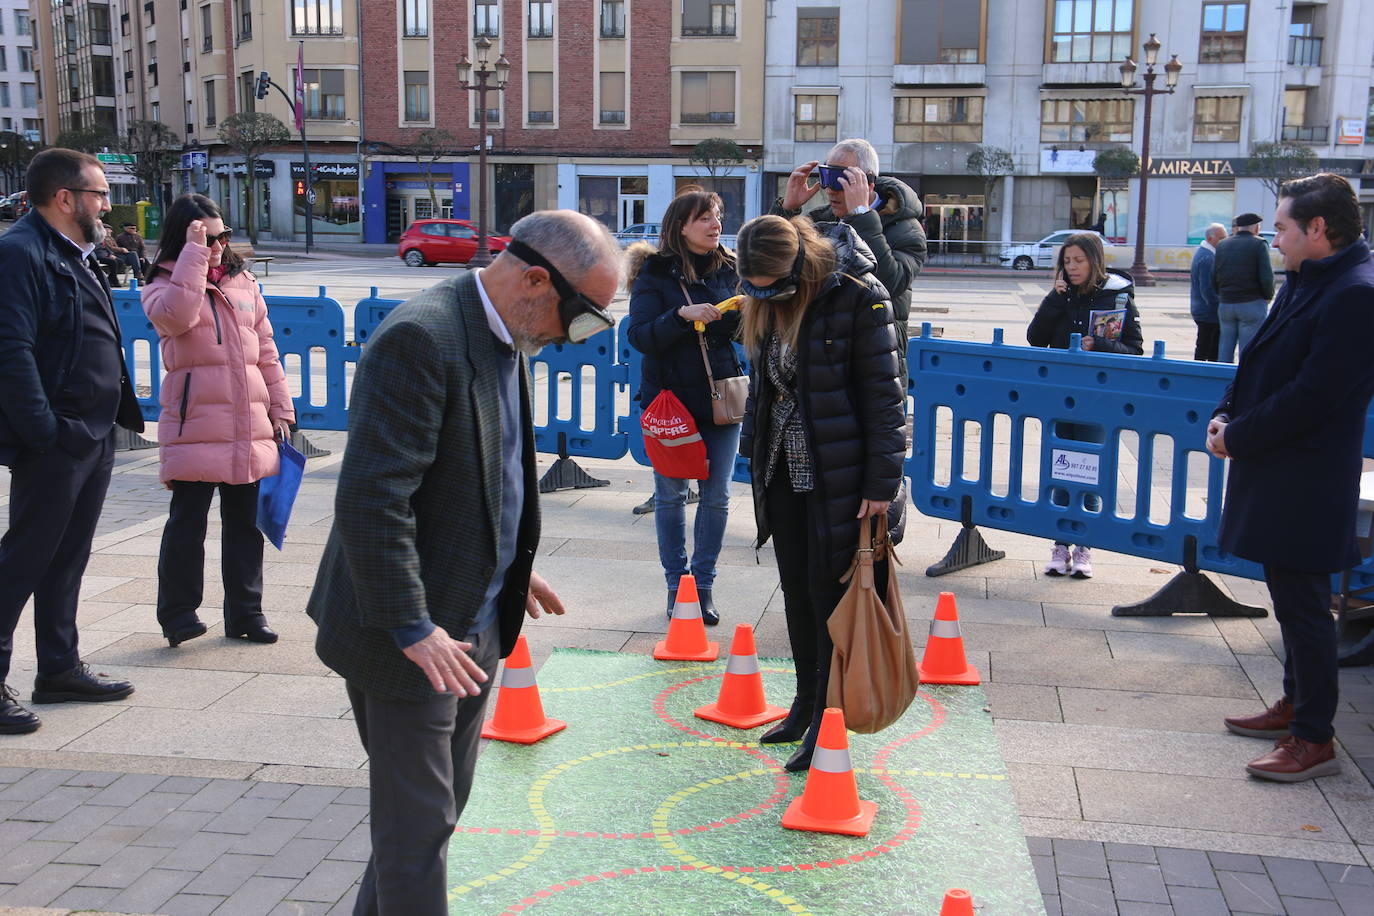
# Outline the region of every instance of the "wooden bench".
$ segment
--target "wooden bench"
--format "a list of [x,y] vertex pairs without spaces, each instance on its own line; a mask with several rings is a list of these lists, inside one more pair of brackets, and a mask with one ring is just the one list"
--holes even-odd
[[231,242],[230,248],[246,262],[252,265],[261,264],[263,268],[262,273],[265,277],[270,275],[270,263],[274,260],[274,256],[263,256],[257,255],[252,245],[246,242],[241,243]]

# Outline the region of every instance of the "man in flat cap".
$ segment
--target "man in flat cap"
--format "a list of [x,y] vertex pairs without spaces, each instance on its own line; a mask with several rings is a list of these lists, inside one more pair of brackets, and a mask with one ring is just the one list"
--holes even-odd
[[1233,362],[1237,360],[1266,317],[1269,301],[1274,293],[1274,279],[1268,243],[1258,235],[1262,219],[1258,214],[1247,212],[1236,216],[1233,222],[1233,235],[1217,243],[1213,271],[1213,284],[1218,294],[1218,316],[1220,327],[1218,362]]

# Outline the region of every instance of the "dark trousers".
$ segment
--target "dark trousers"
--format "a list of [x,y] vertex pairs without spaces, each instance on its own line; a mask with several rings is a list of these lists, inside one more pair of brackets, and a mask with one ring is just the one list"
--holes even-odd
[[1292,735],[1310,742],[1323,743],[1331,740],[1334,734],[1333,722],[1338,702],[1337,634],[1330,606],[1331,584],[1329,575],[1280,569],[1267,565],[1263,569],[1273,604],[1275,618],[1280,626],[1285,650],[1283,688],[1285,696],[1294,704],[1295,719],[1290,728]]
[[1218,361],[1221,327],[1219,322],[1207,322],[1195,320],[1197,331],[1194,357],[1194,361]]
[[76,457],[57,446],[42,454],[24,452],[11,469],[9,515],[9,526],[0,542],[0,682],[8,677],[13,647],[13,635],[25,604],[33,596],[38,672],[57,675],[79,664],[76,620],[80,585],[110,479],[114,452],[113,432]]
[[420,703],[393,702],[369,696],[351,682],[346,685],[361,741],[369,756],[371,854],[354,907],[354,916],[448,916],[446,857],[449,843],[469,796],[477,756],[485,703],[493,684],[499,656],[499,633],[495,624],[482,633],[465,637],[474,647],[469,653],[488,675],[479,696],[460,699],[450,694],[438,694]]
[[156,618],[167,635],[194,623],[203,598],[205,547],[209,508],[215,492],[219,490],[222,527],[222,575],[224,587],[223,615],[227,629],[265,621],[261,606],[263,586],[263,536],[256,527],[258,483],[234,485],[220,483],[173,481],[170,513],[164,529],[158,566],[159,580]]

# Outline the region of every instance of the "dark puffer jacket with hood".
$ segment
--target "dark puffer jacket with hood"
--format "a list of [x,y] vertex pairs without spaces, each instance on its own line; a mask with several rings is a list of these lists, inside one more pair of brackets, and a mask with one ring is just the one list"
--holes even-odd
[[[627,334],[631,345],[644,355],[637,401],[646,408],[664,388],[671,389],[698,423],[712,423],[711,392],[695,327],[676,313],[688,303],[682,288],[684,284],[693,304],[716,304],[735,295],[738,279],[732,262],[687,285],[678,256],[659,251],[647,243],[637,242],[627,252],[627,286],[631,289]],[[726,311],[719,320],[705,324],[705,338],[713,375],[718,379],[743,375],[732,344],[739,327],[740,312]]]
[[[875,263],[871,250],[850,230],[830,230],[840,261],[803,317],[798,339],[798,403],[815,473],[815,495],[823,509],[812,517],[816,528],[808,534],[822,544],[829,575],[837,580],[851,564],[858,543],[859,525],[856,515],[862,498],[886,502],[896,495],[903,470],[905,443],[902,384],[899,379],[897,334],[886,290],[870,273]],[[768,460],[769,411],[756,406],[772,404],[776,393],[765,372],[752,370],[749,397],[739,450],[757,470]],[[767,514],[762,472],[753,475],[753,493],[758,534],[756,547],[762,547],[772,534]]]
[[1094,338],[1093,351],[1142,355],[1143,351],[1143,337],[1139,322],[1139,315],[1133,300],[1134,286],[1129,274],[1109,268],[1103,285],[1086,294],[1080,294],[1072,288],[1065,292],[1053,290],[1045,297],[1027,329],[1027,339],[1030,346],[1068,349],[1072,333],[1090,336],[1090,313],[1095,310],[1126,309],[1126,318],[1119,340],[1115,341],[1102,338]]
[[[891,294],[891,303],[898,325],[904,329],[909,315],[912,282],[921,271],[927,256],[927,240],[921,221],[924,212],[922,203],[914,191],[902,181],[888,176],[878,176],[874,189],[879,199],[879,205],[867,213],[846,216],[839,221],[829,205],[807,213],[808,217],[818,224],[841,222],[851,227],[869,248],[874,260],[873,274]],[[789,218],[799,212],[784,210],[780,198],[771,211]]]

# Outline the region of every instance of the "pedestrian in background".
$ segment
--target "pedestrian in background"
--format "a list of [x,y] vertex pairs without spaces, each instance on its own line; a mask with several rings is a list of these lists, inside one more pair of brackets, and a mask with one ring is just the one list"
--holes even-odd
[[[884,518],[899,487],[906,450],[898,336],[886,290],[871,274],[873,254],[850,228],[845,245],[832,245],[808,219],[765,215],[748,222],[739,232],[737,252],[741,292],[747,296],[740,333],[751,362],[750,393],[739,451],[751,461],[758,549],[772,537],[796,673],[797,693],[786,718],[759,739],[764,744],[803,740],[785,765],[790,772],[808,769],[813,755],[826,693],[833,646],[826,624],[846,588],[840,581],[858,549],[860,519]],[[846,261],[837,261],[837,249],[847,252]]]
[[1220,325],[1218,360],[1222,362],[1235,362],[1253,337],[1264,320],[1274,291],[1274,280],[1269,245],[1258,234],[1262,220],[1257,213],[1242,213],[1233,220],[1234,234],[1217,244],[1213,270],[1213,282],[1218,294],[1218,313]]
[[1226,229],[1221,223],[1212,223],[1205,230],[1203,240],[1195,251],[1190,268],[1190,311],[1197,327],[1194,361],[1217,361],[1220,341],[1220,326],[1218,314],[1218,295],[1213,282],[1215,247],[1226,235]]
[[1374,389],[1374,364],[1368,352],[1374,329],[1374,261],[1361,234],[1360,204],[1348,180],[1331,173],[1285,182],[1275,216],[1275,245],[1282,253],[1286,280],[1266,321],[1243,352],[1233,380],[1209,424],[1206,446],[1215,457],[1231,459],[1218,540],[1224,552],[1262,564],[1284,645],[1282,697],[1263,713],[1225,718],[1226,728],[1241,735],[1278,739],[1272,749],[1245,767],[1253,777],[1291,783],[1338,772],[1333,723],[1338,704],[1337,634],[1331,611],[1331,575],[1361,563],[1356,531],[1366,414]]
[[122,230],[115,238],[116,243],[128,253],[127,258],[135,277],[141,281],[145,279],[147,270],[150,265],[147,260],[146,243],[133,222],[122,223]]
[[[728,517],[729,489],[739,442],[740,424],[716,425],[713,419],[711,384],[705,368],[709,359],[712,377],[717,380],[743,375],[732,344],[741,320],[738,311],[720,311],[715,305],[733,296],[738,282],[734,254],[720,244],[723,204],[719,195],[694,186],[685,189],[672,201],[662,217],[659,249],[640,241],[628,252],[627,281],[631,291],[627,332],[631,345],[644,355],[638,401],[646,408],[665,387],[674,393],[693,418],[707,449],[709,477],[700,483],[701,490],[693,527],[693,551],[689,568],[686,547],[686,502],[690,481],[666,477],[655,470],[655,523],[660,560],[666,578],[668,615],[672,613],[681,577],[690,571],[696,581],[702,618],[708,626],[720,622],[712,595],[716,568]],[[706,330],[697,332],[694,322],[703,322]]]
[[[1094,233],[1077,233],[1066,239],[1058,254],[1054,288],[1043,300],[1026,333],[1030,346],[1068,349],[1072,333],[1080,334],[1082,350],[1143,355],[1143,339],[1133,298],[1134,286],[1129,274],[1107,267],[1101,237]],[[1050,560],[1043,569],[1046,575],[1092,578],[1093,571],[1090,546],[1057,541],[1053,545]],[[1101,443],[1103,434],[1096,428],[1057,420],[1056,433],[1062,439]],[[1085,496],[1084,507],[1087,512],[1101,512],[1101,495],[1089,491]],[[1117,320],[1093,325],[1093,312],[1116,313]]]
[[197,613],[203,598],[205,543],[210,505],[216,491],[220,497],[224,635],[264,644],[278,640],[262,613],[263,537],[257,526],[258,481],[279,472],[279,441],[288,438],[296,415],[264,302],[255,278],[228,245],[231,234],[216,203],[205,196],[181,195],[169,209],[149,282],[141,292],[143,309],[159,334],[163,377],[159,426],[160,479],[173,493],[159,553],[157,619],[172,648],[207,632]]
[[555,591],[532,569],[540,531],[528,357],[550,343],[579,342],[614,325],[606,309],[619,286],[621,252],[602,223],[570,211],[540,211],[515,222],[510,243],[488,268],[461,272],[395,307],[369,340],[355,375],[350,406],[349,439],[339,474],[333,524],[306,612],[320,626],[315,646],[320,659],[344,679],[358,731],[369,758],[371,854],[354,907],[355,916],[449,916],[446,856],[471,789],[486,699],[499,659],[512,651],[525,617],[565,611]]
[[115,445],[114,425],[141,432],[144,424],[125,366],[119,326],[106,279],[92,253],[103,238],[102,215],[109,210],[109,187],[102,164],[94,156],[61,147],[39,151],[27,168],[26,185],[34,207],[0,237],[0,274],[6,286],[0,313],[0,463],[10,467],[9,525],[0,541],[0,733],[27,733],[40,727],[39,717],[18,703],[18,694],[8,683],[16,624],[32,595],[38,671],[32,695],[33,703],[119,700],[134,692],[131,683],[100,674],[81,661],[76,624],[79,590],[111,475]]

